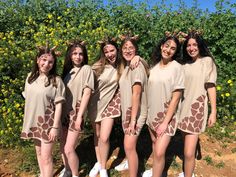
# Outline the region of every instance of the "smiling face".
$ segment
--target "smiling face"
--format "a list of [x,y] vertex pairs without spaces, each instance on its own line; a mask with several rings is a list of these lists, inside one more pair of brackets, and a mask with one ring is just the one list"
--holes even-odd
[[131,41],[126,41],[122,47],[122,55],[126,61],[131,61],[135,55],[136,53],[136,49],[134,45],[133,45]]
[[52,68],[53,68],[55,60],[51,54],[44,54],[40,56],[37,60],[37,62],[40,74],[44,74],[47,75]]
[[71,54],[71,58],[73,65],[73,66],[78,67],[80,67],[82,62],[83,62],[84,58],[84,55],[82,49],[80,47],[76,47],[72,52]]
[[104,46],[103,51],[105,56],[110,64],[113,65],[115,64],[117,56],[117,51],[116,47],[110,44],[108,44]]
[[189,56],[192,57],[193,60],[195,60],[200,57],[199,49],[198,46],[198,42],[197,44],[196,39],[190,38],[187,44],[187,48],[186,49]]
[[172,40],[168,40],[162,45],[161,46],[161,51],[162,59],[167,60],[171,60],[175,53],[177,49],[177,44]]

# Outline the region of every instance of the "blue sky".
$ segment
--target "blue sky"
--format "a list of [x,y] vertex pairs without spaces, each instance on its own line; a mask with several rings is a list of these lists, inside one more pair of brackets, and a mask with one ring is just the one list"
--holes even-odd
[[[197,0],[197,4],[200,9],[204,10],[208,9],[211,13],[212,12],[216,11],[215,4],[217,0]],[[151,6],[157,3],[161,3],[163,1],[161,0],[134,0],[134,2],[145,2]],[[180,0],[168,0],[164,0],[165,4],[168,5],[170,4],[177,5],[179,4]],[[194,2],[194,0],[181,0],[183,2],[188,6],[186,7],[192,7]],[[236,0],[226,0],[229,1],[232,5],[232,3],[236,3]],[[108,1],[109,0],[104,0],[105,5]]]

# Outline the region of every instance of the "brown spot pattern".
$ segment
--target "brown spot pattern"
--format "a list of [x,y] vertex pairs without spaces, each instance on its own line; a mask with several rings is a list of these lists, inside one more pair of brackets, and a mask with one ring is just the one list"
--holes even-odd
[[[131,115],[132,107],[129,107],[126,112],[126,116],[124,121],[122,121],[122,124],[124,132],[126,131],[126,130],[129,126],[130,121],[131,119]],[[140,128],[139,125],[138,127],[136,122],[136,127],[135,126],[136,131],[136,135],[140,130]]]
[[[78,131],[75,127],[75,123],[77,118],[77,114],[78,114],[81,102],[81,101],[78,100],[75,107],[75,110],[70,111],[69,116],[69,130],[72,131]],[[81,129],[83,127],[83,123],[82,122]]]
[[[158,127],[163,121],[166,115],[170,102],[171,101],[164,103],[164,112],[159,112],[157,113],[157,117],[155,118],[154,119],[152,123],[153,128],[154,126],[155,131]],[[170,136],[174,135],[175,131],[176,123],[177,125],[176,116],[174,115],[169,123],[167,128],[165,132],[165,134],[170,135]]]
[[49,103],[51,104],[46,107],[45,115],[43,116],[38,116],[37,125],[37,127],[31,127],[29,132],[28,133],[24,132],[21,133],[21,138],[26,139],[32,138],[35,139],[42,139],[48,141],[49,141],[49,133],[52,127],[54,122],[54,118],[55,106],[53,103]]
[[184,117],[182,121],[178,123],[180,124],[178,126],[181,130],[185,131],[189,131],[193,133],[200,133],[201,129],[203,128],[204,114],[204,110],[205,102],[204,104],[205,98],[207,96],[203,95],[201,96],[199,96],[196,100],[191,106],[191,115]]
[[121,115],[121,110],[120,105],[121,107],[120,93],[121,92],[117,91],[114,96],[112,100],[110,102],[107,107],[102,114],[102,118],[113,117],[117,117]]

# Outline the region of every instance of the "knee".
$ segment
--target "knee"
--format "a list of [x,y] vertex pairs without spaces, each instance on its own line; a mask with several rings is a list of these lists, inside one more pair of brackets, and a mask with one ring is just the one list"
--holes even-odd
[[102,144],[106,144],[109,143],[109,137],[105,136],[100,136],[99,140]]
[[126,153],[127,154],[132,153],[130,152],[136,151],[136,145],[129,143],[124,143],[124,149]]
[[72,154],[75,150],[73,148],[66,146],[64,148],[64,152],[67,157],[71,155],[69,154]]
[[162,159],[165,158],[165,151],[161,149],[155,149],[154,152],[154,158],[158,159]]
[[193,151],[189,151],[185,150],[184,152],[184,156],[186,160],[191,160],[195,158],[195,152]]

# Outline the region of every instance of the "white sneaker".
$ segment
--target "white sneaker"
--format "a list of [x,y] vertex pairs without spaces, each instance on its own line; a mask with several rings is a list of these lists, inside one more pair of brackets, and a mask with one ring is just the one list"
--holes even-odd
[[63,168],[58,177],[71,177],[72,175],[71,171],[70,170],[66,170],[66,168]]
[[[180,172],[182,173],[179,173],[178,177],[184,177],[184,172]],[[194,173],[193,172],[192,177],[195,177]]]
[[129,168],[128,165],[128,160],[124,160],[124,161],[115,167],[114,169],[118,171],[123,171],[128,169]]
[[101,169],[99,173],[100,175],[100,177],[108,177],[107,170],[105,169]]
[[142,177],[152,177],[153,172],[152,174],[152,168],[148,170],[145,170],[143,174],[142,173]]
[[92,169],[91,169],[89,173],[89,177],[96,177],[101,169],[101,164],[98,162],[96,162]]

